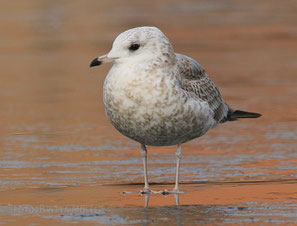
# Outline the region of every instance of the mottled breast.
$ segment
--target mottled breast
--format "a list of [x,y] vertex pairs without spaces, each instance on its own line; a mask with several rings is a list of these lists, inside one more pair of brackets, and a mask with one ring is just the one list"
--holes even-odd
[[175,74],[176,68],[161,68],[153,72],[136,68],[123,67],[114,65],[110,71],[104,83],[103,94],[106,113],[109,119],[116,129],[124,135],[141,143],[154,146],[167,146],[185,142],[202,135],[212,126],[211,112],[209,106],[206,102],[201,101],[191,98],[183,92],[180,86],[180,82]]

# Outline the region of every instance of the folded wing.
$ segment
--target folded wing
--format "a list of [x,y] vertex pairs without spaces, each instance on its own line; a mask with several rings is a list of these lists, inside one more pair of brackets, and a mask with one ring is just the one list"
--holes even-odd
[[228,112],[232,112],[232,110],[224,101],[219,91],[216,87],[203,68],[198,62],[191,58],[180,54],[176,54],[177,60],[177,64],[179,69],[182,89],[191,94],[193,94],[203,101],[207,102],[214,113],[214,118],[218,123],[225,122],[227,119]]

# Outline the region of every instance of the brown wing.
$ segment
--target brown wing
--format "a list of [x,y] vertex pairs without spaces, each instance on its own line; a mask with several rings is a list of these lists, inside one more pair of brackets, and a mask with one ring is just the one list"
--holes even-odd
[[214,118],[218,123],[226,121],[227,113],[231,110],[227,104],[223,100],[220,93],[201,65],[193,59],[189,57],[180,54],[176,54],[177,59],[177,63],[179,70],[181,78],[181,86],[186,92],[193,93],[200,99],[207,102],[214,113]]

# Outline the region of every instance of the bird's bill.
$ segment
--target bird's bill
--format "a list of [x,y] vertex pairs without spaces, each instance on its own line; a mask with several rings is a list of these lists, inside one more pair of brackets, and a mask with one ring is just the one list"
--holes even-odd
[[90,67],[98,66],[104,63],[112,62],[116,59],[118,59],[113,57],[108,57],[107,53],[106,55],[101,56],[96,58],[90,63]]

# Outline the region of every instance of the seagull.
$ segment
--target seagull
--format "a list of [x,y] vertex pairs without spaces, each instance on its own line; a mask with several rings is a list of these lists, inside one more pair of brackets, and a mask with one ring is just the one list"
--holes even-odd
[[96,58],[91,62],[90,67],[97,66],[109,62],[114,63],[105,79],[103,87],[103,100],[107,117],[115,128],[126,137],[136,141],[140,144],[140,153],[142,158],[144,170],[144,189],[139,192],[143,194],[153,193],[149,185],[147,173],[147,146],[168,146],[177,145],[176,156],[176,176],[174,189],[169,192],[165,190],[162,194],[169,193],[177,194],[182,193],[179,189],[179,172],[182,155],[182,144],[205,134],[208,130],[217,126],[218,124],[243,118],[259,118],[261,114],[237,110],[233,110],[223,99],[219,91],[202,66],[192,58],[175,52],[170,42],[160,29],[153,27],[145,26],[130,29],[119,34],[114,41],[110,53]]

